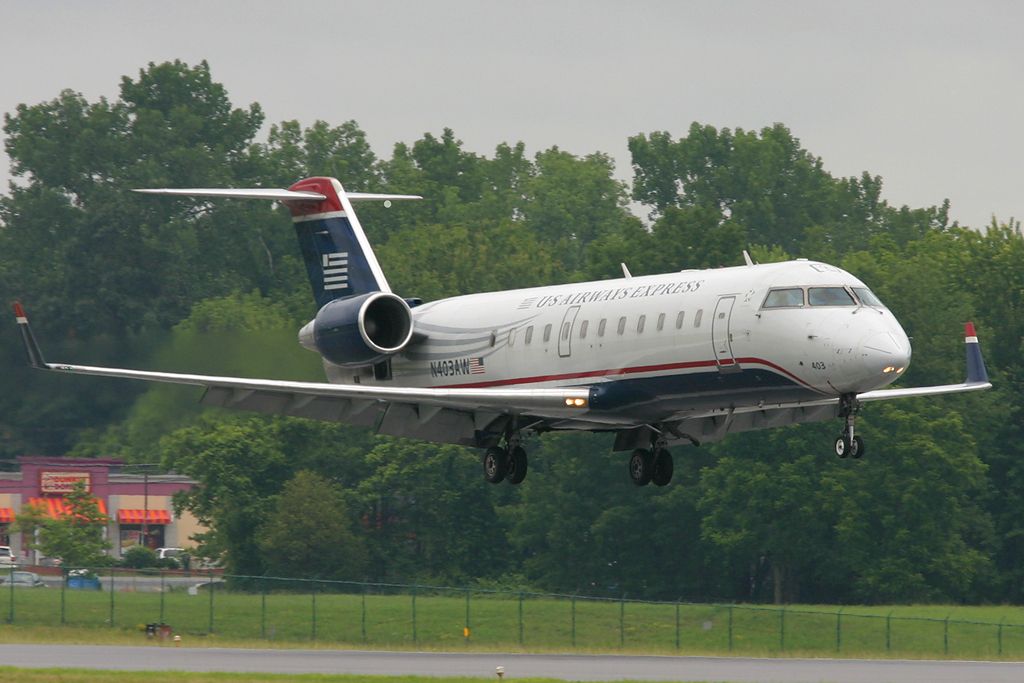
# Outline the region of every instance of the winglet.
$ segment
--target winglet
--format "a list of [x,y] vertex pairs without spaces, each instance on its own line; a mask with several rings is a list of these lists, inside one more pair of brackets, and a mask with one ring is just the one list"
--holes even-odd
[[15,316],[20,329],[30,365],[35,368],[46,369],[47,367],[33,333],[29,324],[27,316],[20,302],[15,301],[13,305]]
[[988,383],[989,379],[980,348],[980,346],[973,322],[967,322],[965,325],[965,342],[967,366],[967,376],[966,383],[970,384],[977,383]]

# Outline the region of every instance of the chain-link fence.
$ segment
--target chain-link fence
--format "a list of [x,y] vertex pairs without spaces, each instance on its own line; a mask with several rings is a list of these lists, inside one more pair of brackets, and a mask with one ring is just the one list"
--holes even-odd
[[987,658],[1024,657],[1024,624],[999,623],[865,613],[863,609],[799,608],[616,599],[544,593],[398,584],[224,575],[219,572],[144,571],[119,569],[26,571],[0,571],[0,613],[11,625],[105,627],[143,630],[149,625],[151,634],[176,634],[185,639],[215,635],[226,640],[316,641],[383,646],[498,647],[557,650],[625,650],[655,652],[734,652],[748,654],[798,653],[942,656]]

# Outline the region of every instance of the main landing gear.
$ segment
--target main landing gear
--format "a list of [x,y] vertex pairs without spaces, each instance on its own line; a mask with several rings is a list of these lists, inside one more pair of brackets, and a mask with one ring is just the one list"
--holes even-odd
[[526,451],[519,443],[518,435],[513,435],[507,439],[507,446],[491,446],[485,452],[483,458],[483,467],[485,479],[490,483],[495,484],[505,480],[514,485],[518,485],[525,479],[528,469],[528,459]]
[[855,434],[855,417],[860,408],[855,395],[845,395],[840,398],[840,417],[845,418],[845,425],[842,432],[835,441],[834,448],[836,455],[841,458],[851,457],[857,459],[863,456],[865,448],[863,440],[860,436]]
[[674,472],[674,462],[670,451],[665,446],[664,438],[659,438],[652,445],[651,450],[638,448],[633,451],[628,463],[628,470],[630,478],[635,485],[643,486],[653,482],[656,486],[663,487],[670,483]]

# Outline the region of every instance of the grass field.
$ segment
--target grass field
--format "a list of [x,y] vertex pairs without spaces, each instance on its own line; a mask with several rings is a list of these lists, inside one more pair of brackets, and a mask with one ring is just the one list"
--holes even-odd
[[0,617],[9,623],[0,628],[4,639],[19,639],[19,632],[31,641],[64,635],[78,642],[120,642],[144,639],[139,629],[146,623],[165,622],[190,645],[259,643],[437,650],[619,651],[653,653],[904,657],[997,658],[1024,659],[1024,609],[1015,607],[914,606],[871,607],[794,606],[790,607],[703,605],[579,599],[449,591],[441,594],[420,591],[417,595],[318,593],[238,593],[219,589],[190,596],[187,592],[85,592],[49,588],[0,591]]
[[[236,682],[269,683],[423,683],[494,683],[494,678],[464,678],[373,676],[351,675],[298,674],[294,675],[239,673],[215,673],[147,672],[106,671],[73,669],[24,669],[0,666],[0,677],[21,683],[105,683],[109,681],[115,683],[177,683],[185,679],[192,683],[232,683]],[[554,679],[518,678],[516,683],[564,683]]]

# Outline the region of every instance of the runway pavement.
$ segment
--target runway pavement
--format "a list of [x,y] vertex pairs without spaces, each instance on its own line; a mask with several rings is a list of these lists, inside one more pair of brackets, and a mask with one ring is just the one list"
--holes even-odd
[[724,681],[770,683],[864,682],[935,683],[996,683],[1024,681],[1024,663],[876,660],[784,659],[583,655],[476,654],[319,650],[259,650],[215,648],[0,644],[0,662],[7,666],[38,668],[62,667],[131,670],[223,671],[281,673],[339,673],[440,676],[445,675],[495,677],[496,667],[504,667],[506,680],[529,677],[601,681],[625,679],[667,681]]

